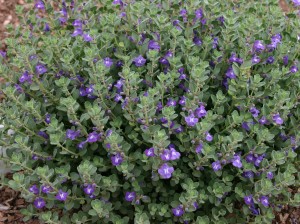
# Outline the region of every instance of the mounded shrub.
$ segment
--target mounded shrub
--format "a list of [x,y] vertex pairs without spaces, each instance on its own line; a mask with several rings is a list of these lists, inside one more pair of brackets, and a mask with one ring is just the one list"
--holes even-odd
[[35,215],[45,223],[135,223],[139,224],[156,223],[270,223],[274,217],[273,211],[285,204],[300,205],[300,193],[293,195],[287,190],[289,186],[299,186],[299,160],[300,74],[298,70],[300,28],[299,19],[294,12],[284,16],[275,0],[261,1],[229,1],[197,0],[183,1],[175,0],[131,1],[111,0],[67,1],[57,5],[50,1],[36,0],[32,9],[22,15],[22,24],[7,41],[7,52],[1,52],[1,75],[8,81],[2,88],[5,98],[0,108],[3,126],[0,132],[1,146],[7,147],[8,160],[14,174],[12,180],[4,179],[3,184],[21,191],[23,196],[30,204],[23,212],[26,221]]

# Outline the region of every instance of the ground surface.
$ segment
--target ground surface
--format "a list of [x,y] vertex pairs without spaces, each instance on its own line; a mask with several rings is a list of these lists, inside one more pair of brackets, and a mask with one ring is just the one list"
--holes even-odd
[[[22,221],[22,216],[19,210],[27,206],[25,200],[20,197],[20,193],[6,187],[0,188],[0,224],[25,224]],[[5,25],[11,24],[18,25],[18,20],[15,13],[15,5],[18,4],[23,5],[25,0],[0,0],[0,42],[8,35],[5,32]],[[296,208],[288,206],[283,206],[281,212],[276,212],[276,218],[272,224],[300,224],[300,208]],[[289,6],[284,0],[280,0],[279,3],[284,12],[289,11]],[[25,223],[29,224],[39,224],[39,220],[32,220]],[[5,48],[5,44],[0,44],[0,50]],[[293,191],[299,191],[298,189]],[[0,81],[1,83],[1,76]]]

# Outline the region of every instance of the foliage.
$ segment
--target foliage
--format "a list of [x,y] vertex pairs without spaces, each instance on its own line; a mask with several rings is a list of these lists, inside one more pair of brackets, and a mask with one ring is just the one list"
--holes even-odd
[[7,148],[8,159],[14,172],[13,180],[3,180],[4,184],[21,191],[24,198],[33,203],[23,210],[26,219],[37,215],[44,223],[193,223],[197,224],[214,223],[270,223],[274,217],[273,211],[285,203],[300,205],[299,194],[292,196],[287,187],[299,185],[299,174],[300,74],[298,70],[300,23],[295,12],[284,16],[277,5],[277,0],[259,1],[168,0],[136,1],[107,0],[67,1],[59,5],[52,1],[36,0],[33,8],[22,17],[22,25],[14,31],[14,36],[6,40],[8,52],[2,52],[0,72],[8,82],[1,86],[6,97],[0,108],[3,126],[0,132],[1,145]]

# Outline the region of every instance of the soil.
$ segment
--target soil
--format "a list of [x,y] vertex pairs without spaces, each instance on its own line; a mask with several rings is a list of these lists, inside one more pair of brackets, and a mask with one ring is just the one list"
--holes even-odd
[[[20,197],[20,192],[15,191],[7,187],[0,187],[0,224],[24,224],[25,222],[21,221],[23,217],[19,210],[27,206],[25,200]],[[5,26],[9,24],[18,25],[18,19],[15,13],[15,4],[24,5],[26,1],[22,0],[0,0],[0,50],[6,49],[2,41],[8,36],[5,30]],[[276,218],[273,222],[273,224],[300,224],[300,207],[297,208],[286,205],[282,207],[281,212],[275,212]],[[289,11],[290,7],[285,0],[279,0],[279,4],[283,11],[285,13]],[[40,223],[37,219],[33,219],[26,222],[28,224],[38,224]],[[8,174],[8,179],[11,175]],[[0,81],[1,83],[1,76]]]

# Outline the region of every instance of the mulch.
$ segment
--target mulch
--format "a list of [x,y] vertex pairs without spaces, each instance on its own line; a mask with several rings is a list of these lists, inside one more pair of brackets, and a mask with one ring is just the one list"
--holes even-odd
[[[26,222],[22,222],[23,216],[19,211],[24,208],[29,204],[20,196],[20,192],[15,191],[7,187],[0,187],[0,224],[38,224],[40,223],[36,218]],[[5,30],[5,26],[9,24],[17,25],[19,24],[18,19],[15,13],[15,5],[25,5],[24,0],[0,0],[0,42],[5,39],[8,35]],[[292,207],[287,205],[283,205],[280,212],[274,212],[276,217],[272,224],[300,224],[300,207]],[[288,12],[290,9],[289,5],[287,4],[285,0],[279,0],[279,4],[284,12]],[[5,48],[5,44],[2,42],[0,45],[0,50]],[[5,177],[11,178],[10,173]],[[296,190],[299,191],[299,189]]]

